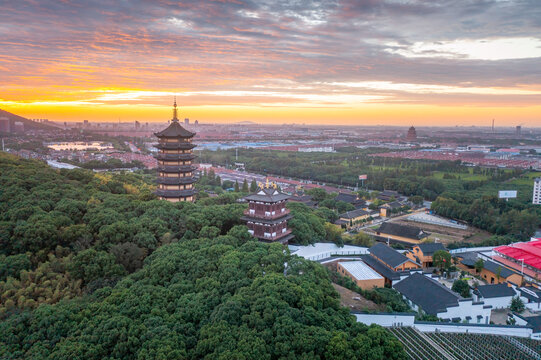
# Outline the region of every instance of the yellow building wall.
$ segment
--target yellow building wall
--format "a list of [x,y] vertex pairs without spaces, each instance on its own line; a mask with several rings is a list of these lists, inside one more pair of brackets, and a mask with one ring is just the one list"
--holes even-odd
[[356,279],[356,278],[339,264],[337,264],[337,271],[341,274],[348,277],[355,282],[357,286],[364,290],[370,290],[374,288],[374,287],[381,288],[379,287],[384,287],[385,283],[385,279],[383,277],[379,279],[361,280]]

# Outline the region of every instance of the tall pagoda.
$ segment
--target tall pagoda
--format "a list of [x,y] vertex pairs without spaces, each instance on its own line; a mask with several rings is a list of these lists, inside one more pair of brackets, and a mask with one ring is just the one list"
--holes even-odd
[[160,199],[166,200],[172,202],[187,201],[192,203],[195,199],[195,193],[194,184],[196,180],[194,176],[194,172],[197,168],[191,162],[196,158],[193,154],[193,148],[197,146],[192,143],[195,133],[189,131],[181,126],[178,117],[177,103],[175,97],[173,113],[173,118],[169,126],[163,131],[153,134],[159,138],[156,146],[158,150],[156,157],[158,164],[157,188],[156,193]]
[[287,221],[292,218],[291,211],[285,207],[289,196],[283,193],[278,190],[276,184],[269,184],[268,179],[266,184],[259,184],[259,188],[257,192],[244,198],[248,202],[249,207],[244,213],[243,219],[246,223],[251,235],[264,242],[278,242],[286,244],[295,236],[291,234],[291,230],[287,228]]
[[416,130],[412,125],[408,130],[406,138],[409,141],[415,141],[417,139],[417,135]]

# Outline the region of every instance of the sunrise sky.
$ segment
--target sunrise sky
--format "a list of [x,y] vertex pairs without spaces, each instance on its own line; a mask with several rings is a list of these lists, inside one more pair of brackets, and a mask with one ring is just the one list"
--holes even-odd
[[489,125],[494,117],[498,126],[541,126],[541,0],[417,0],[229,1],[142,1],[0,0],[0,108],[28,117],[64,121],[164,121],[169,119],[174,94],[181,108],[181,116],[205,122],[255,121],[268,123],[422,125]]

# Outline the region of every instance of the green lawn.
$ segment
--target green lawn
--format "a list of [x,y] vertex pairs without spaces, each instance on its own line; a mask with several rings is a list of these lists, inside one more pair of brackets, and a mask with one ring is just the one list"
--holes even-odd
[[[488,177],[484,175],[480,174],[475,174],[473,173],[473,169],[468,169],[470,173],[448,173],[449,175],[458,176],[459,176],[461,180],[470,181],[480,180],[484,180],[488,179]],[[446,174],[446,172],[440,171],[434,171],[431,176],[437,179],[443,179],[444,174]]]

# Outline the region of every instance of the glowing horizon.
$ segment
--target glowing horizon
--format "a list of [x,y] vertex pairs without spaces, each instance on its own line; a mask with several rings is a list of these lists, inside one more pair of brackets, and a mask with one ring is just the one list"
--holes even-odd
[[[182,116],[205,123],[238,122],[361,125],[434,125],[489,126],[494,117],[497,126],[541,126],[541,39],[536,18],[541,18],[541,6],[517,1],[489,1],[472,8],[468,1],[458,1],[451,7],[442,2],[382,0],[358,0],[295,2],[287,1],[252,2],[232,1],[132,2],[128,4],[111,4],[106,7],[94,0],[83,5],[66,1],[14,2],[4,5],[6,16],[0,27],[0,108],[30,118],[47,118],[53,121],[119,121],[162,122],[169,119],[173,95],[177,95]],[[521,19],[515,23],[508,23],[507,18]]]

